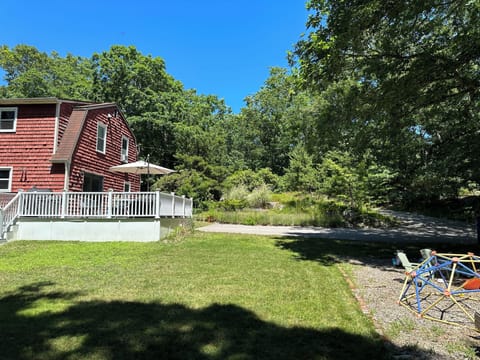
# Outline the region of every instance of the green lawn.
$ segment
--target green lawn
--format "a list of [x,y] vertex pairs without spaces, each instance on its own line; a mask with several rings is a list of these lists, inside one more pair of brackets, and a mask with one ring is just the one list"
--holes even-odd
[[376,333],[371,322],[362,313],[332,256],[336,253],[373,251],[378,255],[391,249],[355,248],[347,243],[303,239],[291,240],[254,236],[201,234],[196,233],[179,242],[160,243],[12,242],[0,247],[0,359],[7,359],[334,359],[380,359],[384,357],[383,341]]

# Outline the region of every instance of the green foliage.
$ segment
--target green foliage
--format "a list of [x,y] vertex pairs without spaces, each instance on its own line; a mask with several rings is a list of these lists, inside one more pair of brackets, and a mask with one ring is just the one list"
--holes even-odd
[[242,209],[246,207],[255,208],[266,208],[269,201],[271,197],[271,192],[269,186],[263,183],[251,190],[245,185],[241,184],[226,191],[224,195],[224,200],[220,203],[220,207],[226,210],[232,207],[231,204],[238,204],[234,210],[238,209]]
[[286,69],[280,68],[272,68],[269,76],[262,87],[257,93],[246,98],[246,105],[238,116],[231,119],[227,124],[227,141],[228,151],[239,155],[242,163],[247,167],[255,171],[262,168],[268,168],[278,175],[282,175],[288,165],[290,149],[305,138],[305,134],[309,133],[305,119],[311,120],[311,116],[304,114],[308,109],[309,99],[299,87],[299,79],[295,71],[290,72]]
[[227,190],[236,190],[234,189],[244,187],[247,191],[251,191],[257,188],[266,185],[270,188],[274,189],[278,188],[279,181],[279,177],[273,173],[270,168],[264,168],[257,171],[250,170],[252,169],[239,170],[233,173],[226,178],[223,185]]
[[[357,0],[347,2],[324,0],[312,0],[307,3],[311,12],[307,25],[310,29],[302,40],[298,42],[291,60],[297,64],[306,85],[325,100],[317,105],[321,126],[316,133],[339,150],[347,150],[359,156],[368,149],[379,164],[396,174],[397,191],[401,199],[408,193],[420,195],[426,192],[439,198],[458,193],[459,188],[470,181],[479,182],[480,172],[477,165],[480,161],[480,148],[477,140],[480,129],[480,74],[478,70],[480,27],[480,8],[477,3],[466,0],[451,1],[419,0],[404,2]],[[340,142],[331,141],[336,134]]]
[[394,221],[390,218],[364,207],[353,207],[339,200],[332,200],[322,196],[313,196],[300,193],[273,194],[269,199],[280,204],[271,209],[247,209],[244,204],[252,205],[247,200],[229,199],[216,203],[207,210],[196,215],[197,220],[204,221],[250,225],[270,225],[303,226],[342,227],[382,227],[394,225]]
[[225,178],[226,169],[222,167],[208,164],[203,158],[196,156],[184,156],[179,159],[183,164],[177,167],[178,172],[160,177],[153,186],[153,189],[163,191],[172,192],[194,198],[197,208],[206,208],[208,201],[214,200],[219,201],[222,193],[220,184]]
[[228,199],[225,199],[219,202],[216,202],[212,204],[208,207],[217,210],[222,210],[231,212],[232,211],[236,211],[244,209],[248,206],[248,202],[247,202],[246,198],[232,198]]
[[367,203],[385,204],[390,200],[394,189],[392,185],[395,179],[395,174],[385,167],[377,164],[368,154],[360,160],[355,160],[348,152],[332,151],[325,155],[322,163],[319,167],[319,171],[321,179],[321,189],[324,194],[341,199],[350,203],[351,207],[360,207]]
[[81,100],[85,100],[89,99],[92,93],[92,86],[91,81],[93,74],[90,61],[88,59],[68,54],[64,58],[60,57],[58,53],[53,52],[49,55],[46,53],[38,51],[35,47],[26,45],[18,45],[11,49],[5,45],[0,48],[0,66],[5,72],[4,78],[9,86],[2,86],[2,97],[52,97],[69,98]]
[[116,102],[123,109],[127,116],[138,116],[146,112],[153,112],[158,110],[158,106],[162,106],[160,101],[162,92],[170,92],[176,88],[177,91],[181,89],[181,85],[175,82],[173,78],[166,73],[164,60],[159,57],[155,58],[141,54],[134,46],[127,46],[114,45],[107,51],[92,55],[92,62],[94,69],[93,87],[94,91],[94,100]]
[[271,196],[271,192],[269,186],[265,184],[262,184],[249,193],[247,197],[247,201],[250,207],[253,208],[266,208],[270,200]]
[[319,189],[319,174],[313,163],[313,159],[311,155],[308,154],[303,146],[299,146],[294,148],[289,155],[289,165],[282,179],[283,187],[285,191],[299,191],[312,192]]
[[321,175],[322,182],[321,186],[322,190],[325,194],[343,199],[349,202],[352,207],[357,207],[363,204],[366,200],[365,182],[362,181],[365,174],[364,164],[355,164],[353,159],[348,153],[342,152],[332,152],[326,154],[320,167],[319,171]]

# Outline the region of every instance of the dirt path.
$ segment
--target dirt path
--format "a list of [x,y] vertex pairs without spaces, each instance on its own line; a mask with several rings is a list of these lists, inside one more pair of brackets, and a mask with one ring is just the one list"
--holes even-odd
[[206,232],[254,234],[259,235],[314,237],[329,239],[354,240],[365,241],[391,241],[448,243],[452,242],[461,243],[477,243],[475,227],[466,223],[434,218],[416,214],[383,210],[382,213],[388,214],[397,218],[400,223],[399,227],[384,229],[378,229],[374,228],[368,229],[336,228],[308,227],[286,226],[255,226],[228,224],[213,224],[199,228],[198,230]]

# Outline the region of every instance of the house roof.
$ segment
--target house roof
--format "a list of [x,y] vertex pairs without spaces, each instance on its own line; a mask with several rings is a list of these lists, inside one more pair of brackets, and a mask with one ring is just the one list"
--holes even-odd
[[55,153],[51,158],[51,162],[55,163],[64,162],[70,162],[72,158],[75,149],[85,121],[89,109],[83,109],[75,108],[70,116],[68,123],[61,141]]
[[74,107],[80,109],[85,109],[90,110],[103,108],[108,107],[117,107],[116,103],[93,103],[91,104],[81,105]]
[[[61,140],[56,152],[52,155],[51,162],[54,163],[62,163],[71,161],[86,119],[89,111],[98,109],[115,107],[115,111],[119,113],[124,120],[125,118],[115,103],[93,103],[83,105],[75,106],[68,121],[67,126]],[[127,122],[125,120],[125,125],[130,129]],[[134,136],[133,131],[131,136]]]
[[61,99],[54,97],[39,97],[37,98],[4,98],[0,99],[0,105],[12,105],[35,104],[56,104],[65,102],[76,103],[86,104],[90,104],[90,102],[84,101],[69,100],[65,99]]

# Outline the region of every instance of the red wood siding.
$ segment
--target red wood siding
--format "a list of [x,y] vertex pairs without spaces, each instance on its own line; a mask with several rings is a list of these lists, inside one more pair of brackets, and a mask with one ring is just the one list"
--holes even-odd
[[17,117],[16,132],[11,133],[0,132],[0,167],[5,166],[9,166],[13,167],[12,179],[12,191],[16,192],[20,189],[28,190],[34,187],[45,189],[47,188],[57,191],[63,189],[64,181],[64,175],[63,170],[59,169],[58,165],[53,169],[50,160],[53,150],[53,143],[55,128],[56,104],[37,104],[35,105],[24,105],[14,106],[18,108]]
[[[103,191],[111,189],[115,191],[123,191],[123,186],[124,182],[131,182],[131,191],[140,191],[140,175],[126,174],[111,172],[108,169],[112,166],[121,164],[120,158],[121,154],[122,136],[129,138],[129,162],[133,162],[137,159],[135,139],[125,121],[119,113],[117,117],[108,118],[108,113],[113,114],[116,109],[115,107],[97,109],[89,110],[72,160],[69,191],[81,191],[83,188],[83,173],[90,173],[99,175],[104,177]],[[107,126],[106,147],[106,155],[96,151],[97,127],[98,121]]]
[[[61,102],[59,114],[57,111],[57,104],[28,104],[1,106],[10,108],[17,107],[17,117],[16,132],[0,132],[0,167],[12,167],[12,184],[11,191],[16,192],[21,189],[29,190],[35,187],[39,189],[49,189],[53,191],[63,191],[65,182],[65,166],[63,162],[52,163],[55,137],[55,124],[58,119],[57,146],[62,139],[73,111],[76,106],[87,111],[87,116],[75,150],[73,154],[69,178],[69,191],[81,191],[83,187],[83,173],[87,172],[104,176],[104,190],[112,189],[116,191],[123,191],[124,182],[131,182],[131,191],[140,191],[140,175],[113,173],[107,170],[112,166],[121,164],[120,158],[121,154],[122,135],[129,139],[129,163],[137,160],[135,139],[121,113],[115,118],[108,119],[107,113],[114,114],[117,109],[115,106],[104,107],[95,105],[87,106],[83,103]],[[96,153],[96,134],[98,121],[104,122],[107,126],[107,137],[106,154]]]

